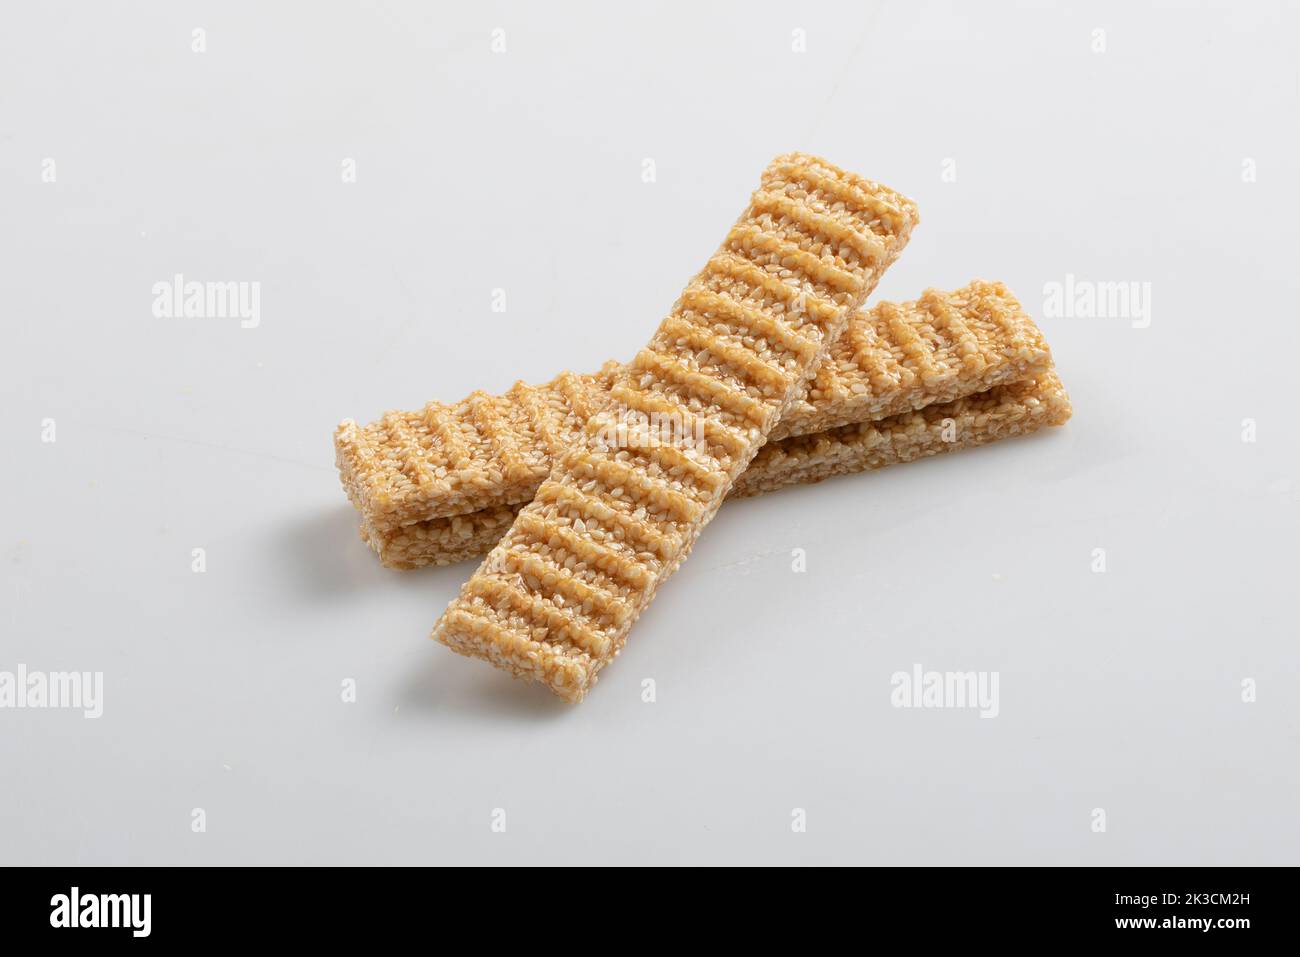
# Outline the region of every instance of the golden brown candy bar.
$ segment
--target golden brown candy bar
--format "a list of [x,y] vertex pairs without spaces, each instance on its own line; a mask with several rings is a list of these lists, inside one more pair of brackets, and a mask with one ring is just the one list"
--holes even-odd
[[[1045,427],[1063,424],[1071,415],[1070,401],[1053,370],[1028,380],[1000,386],[965,398],[866,423],[844,426],[818,433],[768,442],[733,486],[727,498],[751,496],[796,484],[818,482],[828,477],[882,468],[935,454],[980,446],[1004,438],[1029,434]],[[482,556],[508,531],[521,505],[498,506],[466,515],[435,519],[390,530],[377,530],[362,522],[361,536],[390,568],[410,569],[430,565],[446,565]]]
[[[542,387],[519,383],[503,396],[478,392],[453,405],[431,403],[419,412],[392,412],[363,428],[347,420],[335,433],[337,460],[345,488],[369,527],[379,532],[415,522],[529,501],[551,469],[553,450],[571,447],[589,416],[609,405],[609,388],[619,367],[611,361],[595,375],[563,374]],[[846,424],[876,419],[970,394],[1035,374],[1048,366],[1051,357],[1038,329],[1003,283],[977,280],[951,293],[928,289],[918,300],[899,304],[884,302],[854,316],[806,391],[774,428],[769,440],[818,432]]]
[[[481,657],[519,677],[542,682],[566,700],[581,701],[601,670],[620,650],[634,621],[688,554],[697,537],[828,351],[901,248],[917,219],[914,204],[892,191],[805,154],[786,154],[769,164],[748,206],[713,257],[686,288],[645,349],[613,377],[610,408],[588,421],[581,441],[553,452],[555,468],[436,625],[432,636],[462,654]],[[647,441],[606,444],[615,408],[620,415],[668,417],[682,424],[682,435],[703,437],[691,447]]]

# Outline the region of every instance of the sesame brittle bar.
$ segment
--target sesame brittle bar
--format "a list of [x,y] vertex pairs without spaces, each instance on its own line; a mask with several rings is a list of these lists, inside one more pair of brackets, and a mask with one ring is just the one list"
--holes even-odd
[[[611,361],[593,376],[565,373],[541,387],[519,383],[502,396],[478,392],[455,404],[431,403],[418,412],[392,412],[364,428],[345,420],[335,433],[336,456],[343,485],[368,526],[377,531],[529,501],[552,468],[554,451],[572,447],[589,418],[610,404],[609,390],[620,367]],[[884,302],[854,315],[812,380],[774,428],[769,440],[813,433],[851,423],[874,420],[968,395],[1034,374],[1048,367],[1051,355],[1037,327],[1003,283],[978,280],[952,292],[929,290],[916,300],[903,303]]]
[[611,446],[602,440],[606,415],[593,415],[575,445],[553,451],[554,470],[434,627],[433,637],[459,653],[480,657],[520,678],[541,682],[565,700],[580,701],[623,645],[633,623],[684,559],[723,499],[791,405],[904,244],[917,219],[914,203],[891,190],[804,154],[785,154],[768,166],[747,208],[715,254],[688,285],[645,349],[615,375],[609,394],[614,406],[639,415],[670,415],[706,438],[690,450],[648,441]]

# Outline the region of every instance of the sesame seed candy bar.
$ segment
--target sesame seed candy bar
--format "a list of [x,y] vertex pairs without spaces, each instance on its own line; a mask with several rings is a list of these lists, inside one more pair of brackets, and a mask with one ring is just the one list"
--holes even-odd
[[[967,397],[870,422],[852,424],[804,436],[768,441],[733,486],[727,499],[752,496],[796,484],[813,483],[832,477],[909,462],[926,456],[984,445],[1004,438],[1029,434],[1042,428],[1064,424],[1072,414],[1069,400],[1054,370],[1022,381],[1003,385]],[[498,506],[461,516],[444,517],[389,530],[377,530],[362,522],[361,536],[390,568],[409,569],[431,565],[446,565],[478,557],[489,551],[510,528],[521,504]]]
[[747,208],[715,254],[683,292],[644,350],[616,374],[609,394],[615,407],[641,415],[671,416],[705,438],[691,450],[647,441],[610,446],[602,440],[610,420],[607,411],[586,422],[584,441],[555,453],[553,471],[435,626],[431,636],[461,654],[480,657],[520,678],[541,682],[565,700],[580,701],[623,645],[634,621],[689,553],[696,539],[781,417],[901,248],[917,219],[914,203],[899,194],[805,154],[785,154],[769,164]]
[[[338,467],[346,491],[372,530],[385,530],[416,522],[529,501],[551,469],[553,450],[572,447],[589,416],[609,405],[609,390],[620,366],[610,362],[594,375],[563,374],[542,387],[519,383],[500,397],[478,392],[455,404],[431,403],[419,412],[392,412],[362,429],[349,420],[340,425],[335,438]],[[1051,355],[1037,327],[1003,283],[977,280],[953,292],[928,290],[917,300],[900,304],[884,302],[855,315],[806,389],[774,428],[770,440],[881,418],[937,402],[944,402],[1029,376],[1048,367]]]

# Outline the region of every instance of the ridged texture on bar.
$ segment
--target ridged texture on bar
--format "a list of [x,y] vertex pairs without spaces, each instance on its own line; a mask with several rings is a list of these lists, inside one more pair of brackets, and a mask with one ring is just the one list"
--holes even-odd
[[[335,434],[336,456],[345,489],[371,529],[384,530],[429,519],[466,513],[529,501],[551,470],[553,450],[571,448],[590,415],[607,407],[618,365],[610,362],[594,375],[564,374],[541,387],[519,383],[500,397],[479,392],[452,406],[432,403],[419,412],[392,412],[364,428],[345,421]],[[899,304],[884,302],[855,315],[803,393],[775,427],[769,439],[808,434],[944,402],[1036,374],[1049,366],[1050,354],[1037,327],[1003,283],[977,280],[951,293],[928,289],[918,300]],[[463,467],[455,468],[441,435],[455,436]],[[729,262],[734,272],[751,275]]]
[[553,472],[435,626],[433,636],[461,654],[481,657],[519,677],[540,682],[568,701],[579,701],[621,648],[634,621],[685,557],[736,479],[746,467],[900,249],[917,219],[913,204],[892,191],[804,154],[787,154],[769,164],[749,205],[720,248],[685,290],[646,348],[613,378],[611,408],[647,415],[671,415],[706,439],[688,451],[649,442],[610,447],[599,440],[609,426],[609,411],[590,419],[581,442],[556,454]]
[[[1067,395],[1053,370],[1027,380],[1002,386],[951,402],[927,406],[922,411],[903,413],[873,422],[844,426],[811,435],[768,441],[734,485],[727,498],[747,497],[797,484],[819,482],[828,477],[877,469],[940,453],[969,448],[1063,424],[1072,414]],[[466,515],[435,519],[390,530],[375,530],[363,522],[361,536],[390,568],[408,569],[466,561],[486,554],[509,529],[522,505],[516,504],[487,509]]]

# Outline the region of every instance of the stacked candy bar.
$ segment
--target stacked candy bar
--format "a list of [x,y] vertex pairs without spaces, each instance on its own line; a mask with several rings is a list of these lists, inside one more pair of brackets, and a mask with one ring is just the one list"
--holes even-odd
[[905,243],[917,219],[914,205],[896,192],[796,153],[773,162],[744,215],[665,319],[648,348],[626,367],[610,363],[594,375],[563,374],[542,387],[518,384],[502,397],[476,393],[454,405],[431,403],[417,413],[390,413],[364,429],[347,420],[335,432],[337,459],[344,486],[362,516],[361,535],[390,567],[409,568],[492,553],[435,629],[435,636],[456,650],[542,682],[567,699],[579,701],[625,641],[631,623],[682,560],[725,496],[744,496],[981,444],[1064,422],[1071,411],[1040,332],[1002,284],[976,281],[952,293],[930,291],[914,302],[856,310]]

